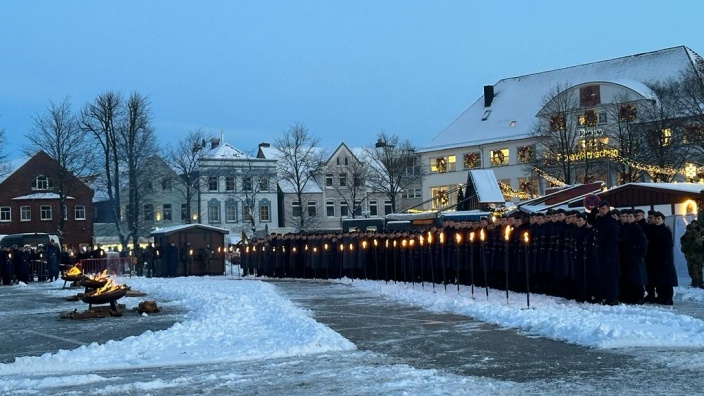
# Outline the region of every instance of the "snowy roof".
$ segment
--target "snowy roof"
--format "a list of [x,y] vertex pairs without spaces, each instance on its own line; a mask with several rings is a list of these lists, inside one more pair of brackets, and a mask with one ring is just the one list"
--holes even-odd
[[224,234],[228,234],[229,232],[228,230],[223,228],[202,224],[181,224],[168,227],[161,228],[150,233],[150,236],[167,235],[184,230],[192,228],[199,228],[216,231],[220,232]]
[[202,156],[207,159],[245,159],[249,157],[243,152],[227,143],[221,142],[215,147],[204,151]]
[[[12,198],[12,200],[30,200],[51,199],[58,199],[60,198],[59,194],[53,193],[32,193],[34,194],[30,194],[22,196]],[[74,197],[68,196],[67,195],[66,199],[75,199]]]
[[[283,193],[296,193],[297,189],[295,188],[293,183],[288,180],[276,179],[279,187]],[[315,179],[311,178],[306,184],[303,189],[302,193],[322,193],[322,190]]]
[[499,186],[493,170],[487,169],[489,170],[470,170],[469,173],[476,192],[479,203],[504,203],[505,200]]
[[669,190],[675,192],[679,192],[699,194],[700,192],[704,190],[704,184],[692,183],[665,183],[643,182],[637,183],[629,183],[612,188],[608,190],[609,192],[624,188],[628,188],[628,186],[645,187],[643,188],[660,189]]
[[[622,85],[647,98],[652,98],[652,92],[646,87],[645,83],[671,78],[678,78],[683,71],[692,68],[693,60],[699,56],[683,45],[671,48],[613,59],[516,77],[502,79],[493,86],[494,96],[491,106],[485,108],[483,96],[457,117],[454,121],[418,151],[424,152],[525,138],[529,137],[531,129],[542,106],[545,96],[560,83],[572,87],[587,83],[600,82]],[[486,111],[491,111],[487,118],[482,121]]]

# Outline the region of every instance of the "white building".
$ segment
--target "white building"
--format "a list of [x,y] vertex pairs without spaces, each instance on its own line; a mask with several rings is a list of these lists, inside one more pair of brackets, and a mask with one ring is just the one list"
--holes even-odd
[[[684,45],[661,50],[549,71],[502,79],[495,84],[484,87],[484,95],[461,114],[455,120],[420,149],[423,166],[429,171],[423,180],[423,200],[431,200],[427,207],[438,207],[436,197],[466,182],[468,169],[492,169],[498,181],[509,186],[514,190],[536,193],[544,189],[545,180],[533,171],[528,164],[539,154],[540,149],[531,133],[545,113],[544,105],[549,94],[559,86],[565,87],[564,94],[576,97],[582,112],[591,111],[598,116],[598,123],[592,129],[584,128],[585,134],[596,133],[616,120],[609,118],[606,108],[622,102],[626,96],[633,103],[653,100],[652,93],[645,83],[680,78],[683,72],[693,70],[694,64],[702,58]],[[452,204],[456,196],[450,193],[448,203]]]

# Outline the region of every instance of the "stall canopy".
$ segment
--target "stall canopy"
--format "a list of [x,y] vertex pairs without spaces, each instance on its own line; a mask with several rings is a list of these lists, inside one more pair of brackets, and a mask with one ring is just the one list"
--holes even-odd
[[471,210],[486,209],[489,204],[505,204],[505,200],[501,191],[493,170],[471,170],[468,172],[467,185],[464,199],[468,202],[467,209]]

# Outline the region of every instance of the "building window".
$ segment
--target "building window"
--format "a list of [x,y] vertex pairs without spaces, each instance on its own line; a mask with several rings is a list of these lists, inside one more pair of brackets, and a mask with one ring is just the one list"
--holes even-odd
[[378,216],[378,201],[376,200],[370,200],[369,203],[369,215],[372,216]]
[[348,217],[349,215],[348,205],[347,202],[341,202],[340,205],[340,211],[341,217]]
[[249,203],[243,205],[243,218],[244,222],[252,224],[251,223],[253,222],[252,209],[251,205],[249,205]]
[[338,165],[339,167],[340,163],[340,159],[338,156],[336,159],[336,165]]
[[401,198],[405,199],[421,198],[421,189],[419,188],[408,188],[410,189],[402,190]]
[[83,205],[75,205],[74,208],[74,216],[75,220],[86,220],[86,215],[85,206]]
[[326,201],[326,216],[329,217],[335,217],[335,202],[333,201]]
[[235,177],[233,176],[226,176],[225,179],[225,187],[226,191],[235,191]]
[[308,216],[311,217],[316,217],[317,215],[317,202],[315,201],[309,201],[307,207],[308,205]]
[[231,223],[237,222],[238,221],[237,214],[238,216],[237,209],[237,203],[233,200],[232,199],[227,201],[225,206],[226,212],[226,222]]
[[292,202],[292,216],[295,218],[300,218],[301,216],[301,206],[299,201],[296,201]]
[[670,145],[672,141],[672,132],[670,128],[666,128],[661,131],[661,141],[660,139],[661,146],[665,147]]
[[598,125],[603,125],[607,124],[608,121],[607,114],[606,112],[599,112],[598,115]]
[[509,164],[509,152],[508,148],[503,148],[496,150],[491,150],[490,153],[491,162],[492,166],[501,166]]
[[433,209],[444,208],[450,204],[450,198],[447,192],[450,188],[447,186],[440,187],[431,187],[431,208]]
[[270,216],[270,205],[266,204],[260,204],[259,209],[259,215],[260,221],[264,222],[268,222],[271,221]]
[[362,214],[362,205],[361,201],[354,201],[354,205],[353,212],[355,216],[361,216]]
[[393,211],[392,202],[389,200],[385,200],[384,204],[385,206],[385,214],[389,214],[393,213]]
[[170,178],[164,178],[161,183],[162,185],[162,191],[172,191],[172,182]]
[[450,155],[448,156],[437,157],[430,160],[430,164],[431,172],[443,173],[450,171],[456,171],[456,155]]
[[23,221],[31,221],[31,210],[30,206],[23,206],[21,207],[20,208],[20,220]]
[[218,178],[215,176],[209,176],[208,179],[208,190],[211,191],[218,191]]
[[593,107],[598,105],[601,103],[600,98],[600,85],[592,85],[580,88],[580,107]]
[[406,155],[405,162],[406,162],[405,171],[406,175],[411,176],[416,176],[421,174],[421,167],[419,163],[419,157],[414,155],[410,154]]
[[146,181],[144,187],[145,192],[152,192],[153,190],[153,186],[151,181]]
[[470,153],[465,153],[463,156],[463,165],[464,169],[472,169],[477,168],[481,166],[481,152],[472,152]]
[[3,222],[7,222],[11,221],[11,208],[7,206],[3,206],[5,207],[0,207],[0,221]]
[[243,178],[242,183],[243,191],[250,192],[252,191],[252,178],[248,176]]
[[144,221],[154,221],[154,205],[152,204],[146,204],[144,205],[143,206],[143,215]]
[[534,160],[534,150],[533,146],[521,146],[517,148],[517,158],[519,163],[528,163]]
[[261,177],[259,180],[259,190],[262,192],[268,192],[269,190],[269,178],[265,177]]
[[536,186],[531,179],[524,177],[520,177],[522,178],[518,178],[519,190],[520,191],[530,195],[531,197],[537,195],[537,190]]
[[40,219],[43,221],[48,220],[52,220],[52,209],[50,205],[44,205],[40,206]]
[[169,204],[165,203],[162,207],[163,217],[163,221],[168,222],[174,221],[173,220],[173,218],[172,211],[173,213],[172,204],[168,203]]
[[181,219],[182,221],[186,221],[189,219],[188,212],[187,204],[186,203],[182,203],[181,206]]
[[325,186],[328,187],[333,187],[333,183],[334,175],[331,173],[327,173],[325,176]]
[[38,175],[33,181],[31,186],[32,190],[48,190],[53,188],[53,183],[51,179],[44,175]]
[[345,173],[340,173],[339,176],[339,186],[342,187],[346,187],[347,185],[347,174]]
[[216,201],[211,201],[208,205],[208,219],[209,223],[219,223],[220,221],[220,207],[218,202]]
[[349,159],[350,158],[346,157],[344,159],[344,165],[347,165],[345,166],[349,165]]

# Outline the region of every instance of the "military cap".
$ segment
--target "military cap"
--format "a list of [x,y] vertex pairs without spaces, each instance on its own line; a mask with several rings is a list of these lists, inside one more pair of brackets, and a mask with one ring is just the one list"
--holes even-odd
[[601,202],[600,200],[599,207],[607,206],[610,206],[610,203],[606,200],[602,200]]

